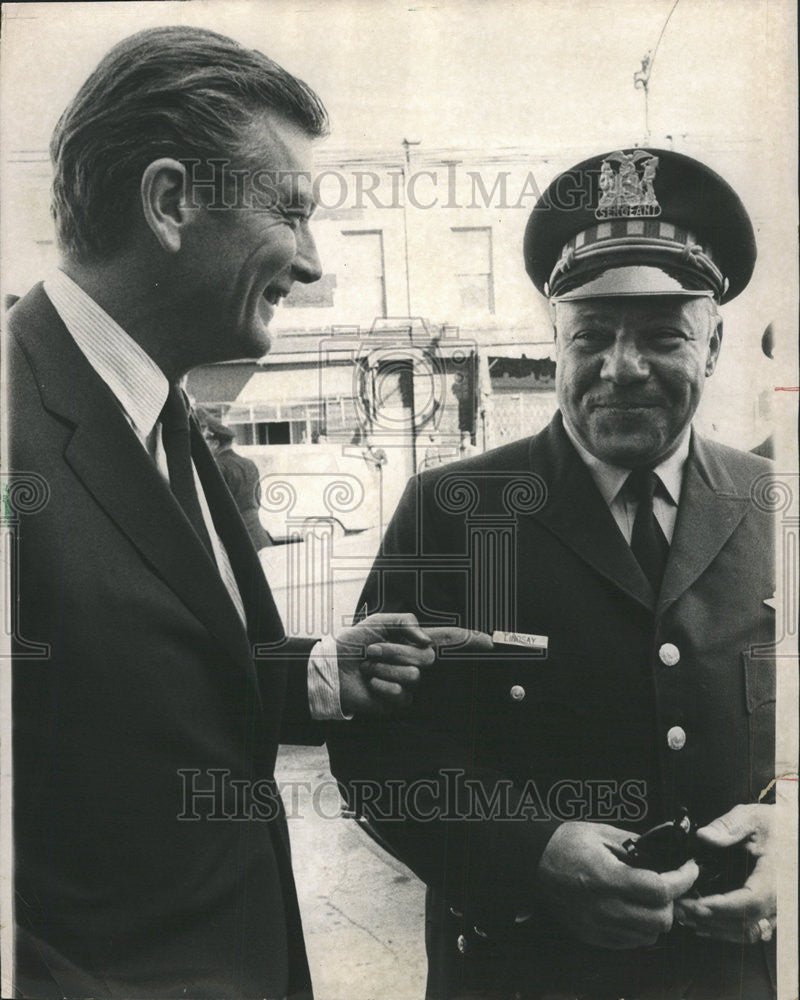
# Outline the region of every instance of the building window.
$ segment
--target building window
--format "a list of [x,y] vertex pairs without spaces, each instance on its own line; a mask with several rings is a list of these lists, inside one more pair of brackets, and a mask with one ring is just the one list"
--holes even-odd
[[295,401],[271,404],[263,403],[242,406],[238,404],[222,404],[226,411],[225,422],[236,435],[236,443],[243,444],[275,445],[280,444],[313,444],[321,439],[350,440],[357,425],[356,400],[351,396],[336,395],[320,400]]
[[494,314],[495,309],[492,237],[491,227],[454,227],[452,231],[455,243],[456,267],[456,281],[460,296],[461,307],[467,311],[481,311]]
[[338,273],[338,313],[343,322],[370,326],[375,318],[381,318],[387,316],[383,236],[382,230],[343,230],[342,260]]

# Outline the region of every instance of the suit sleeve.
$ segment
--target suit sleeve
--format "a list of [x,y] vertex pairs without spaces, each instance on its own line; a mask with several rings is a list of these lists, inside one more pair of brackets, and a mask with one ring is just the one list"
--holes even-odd
[[286,683],[283,710],[280,723],[279,741],[286,744],[307,745],[321,745],[325,739],[325,724],[313,720],[310,713],[308,686],[308,662],[311,651],[318,640],[302,638],[288,638],[275,652],[257,658],[256,663],[262,690],[268,690],[274,682],[274,671],[279,670],[285,672]]
[[[476,731],[469,722],[481,708],[472,694],[476,671],[492,667],[464,660],[441,660],[424,676],[412,707],[396,717],[371,723],[356,720],[331,732],[328,741],[331,769],[352,809],[367,820],[374,834],[424,881],[442,892],[450,904],[470,914],[484,925],[509,922],[520,912],[530,912],[538,861],[556,825],[550,820],[503,817],[520,805],[522,790],[495,768],[484,764]],[[411,480],[389,527],[358,604],[370,612],[414,611],[423,625],[449,622],[469,626],[466,596],[470,585],[461,574],[446,572],[447,552],[457,546],[458,525],[437,509],[428,477]]]

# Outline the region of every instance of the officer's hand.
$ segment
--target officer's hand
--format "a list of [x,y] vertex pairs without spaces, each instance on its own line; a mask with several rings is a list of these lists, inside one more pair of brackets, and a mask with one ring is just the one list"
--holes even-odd
[[454,647],[460,652],[492,651],[492,639],[486,634],[449,626],[420,628],[413,613],[377,613],[363,619],[359,624],[344,630],[336,637],[342,711],[347,715],[371,716],[409,706],[423,669],[433,666],[438,652],[446,647]]
[[586,943],[610,949],[624,949],[653,944],[660,935],[669,931],[673,921],[673,901],[689,890],[699,875],[697,864],[690,860],[677,870],[659,874],[648,870],[633,868],[623,861],[623,842],[630,838],[630,832],[606,825],[581,822],[565,822],[553,834],[540,860],[537,877],[542,896],[552,914],[570,933]]
[[738,942],[768,941],[772,938],[776,924],[776,871],[772,831],[775,814],[775,805],[753,803],[739,805],[696,832],[698,838],[712,847],[725,848],[741,843],[755,860],[751,873],[742,887],[731,892],[677,902],[675,908],[677,920],[693,929],[698,936]]

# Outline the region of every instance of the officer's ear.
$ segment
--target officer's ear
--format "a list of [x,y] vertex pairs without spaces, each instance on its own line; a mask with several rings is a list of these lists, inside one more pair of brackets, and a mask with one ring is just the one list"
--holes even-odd
[[144,170],[140,185],[140,196],[144,219],[158,242],[167,253],[177,253],[181,247],[183,232],[198,210],[197,206],[191,205],[186,198],[187,178],[185,166],[173,158],[164,157],[151,162]]
[[708,349],[705,370],[705,376],[710,377],[714,372],[720,353],[723,334],[723,323],[722,319],[715,310],[710,320],[711,327],[709,336]]

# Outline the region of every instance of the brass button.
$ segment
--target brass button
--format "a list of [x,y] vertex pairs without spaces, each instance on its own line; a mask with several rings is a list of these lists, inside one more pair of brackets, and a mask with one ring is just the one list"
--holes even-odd
[[675,726],[670,728],[667,734],[667,742],[669,747],[673,750],[681,750],[685,746],[687,738],[685,730],[679,726]]
[[523,700],[526,696],[526,692],[524,688],[520,685],[513,685],[510,689],[509,693],[512,700],[519,702]]
[[465,937],[462,933],[457,939],[457,946],[458,950],[461,954],[465,954],[467,950],[467,942]]

